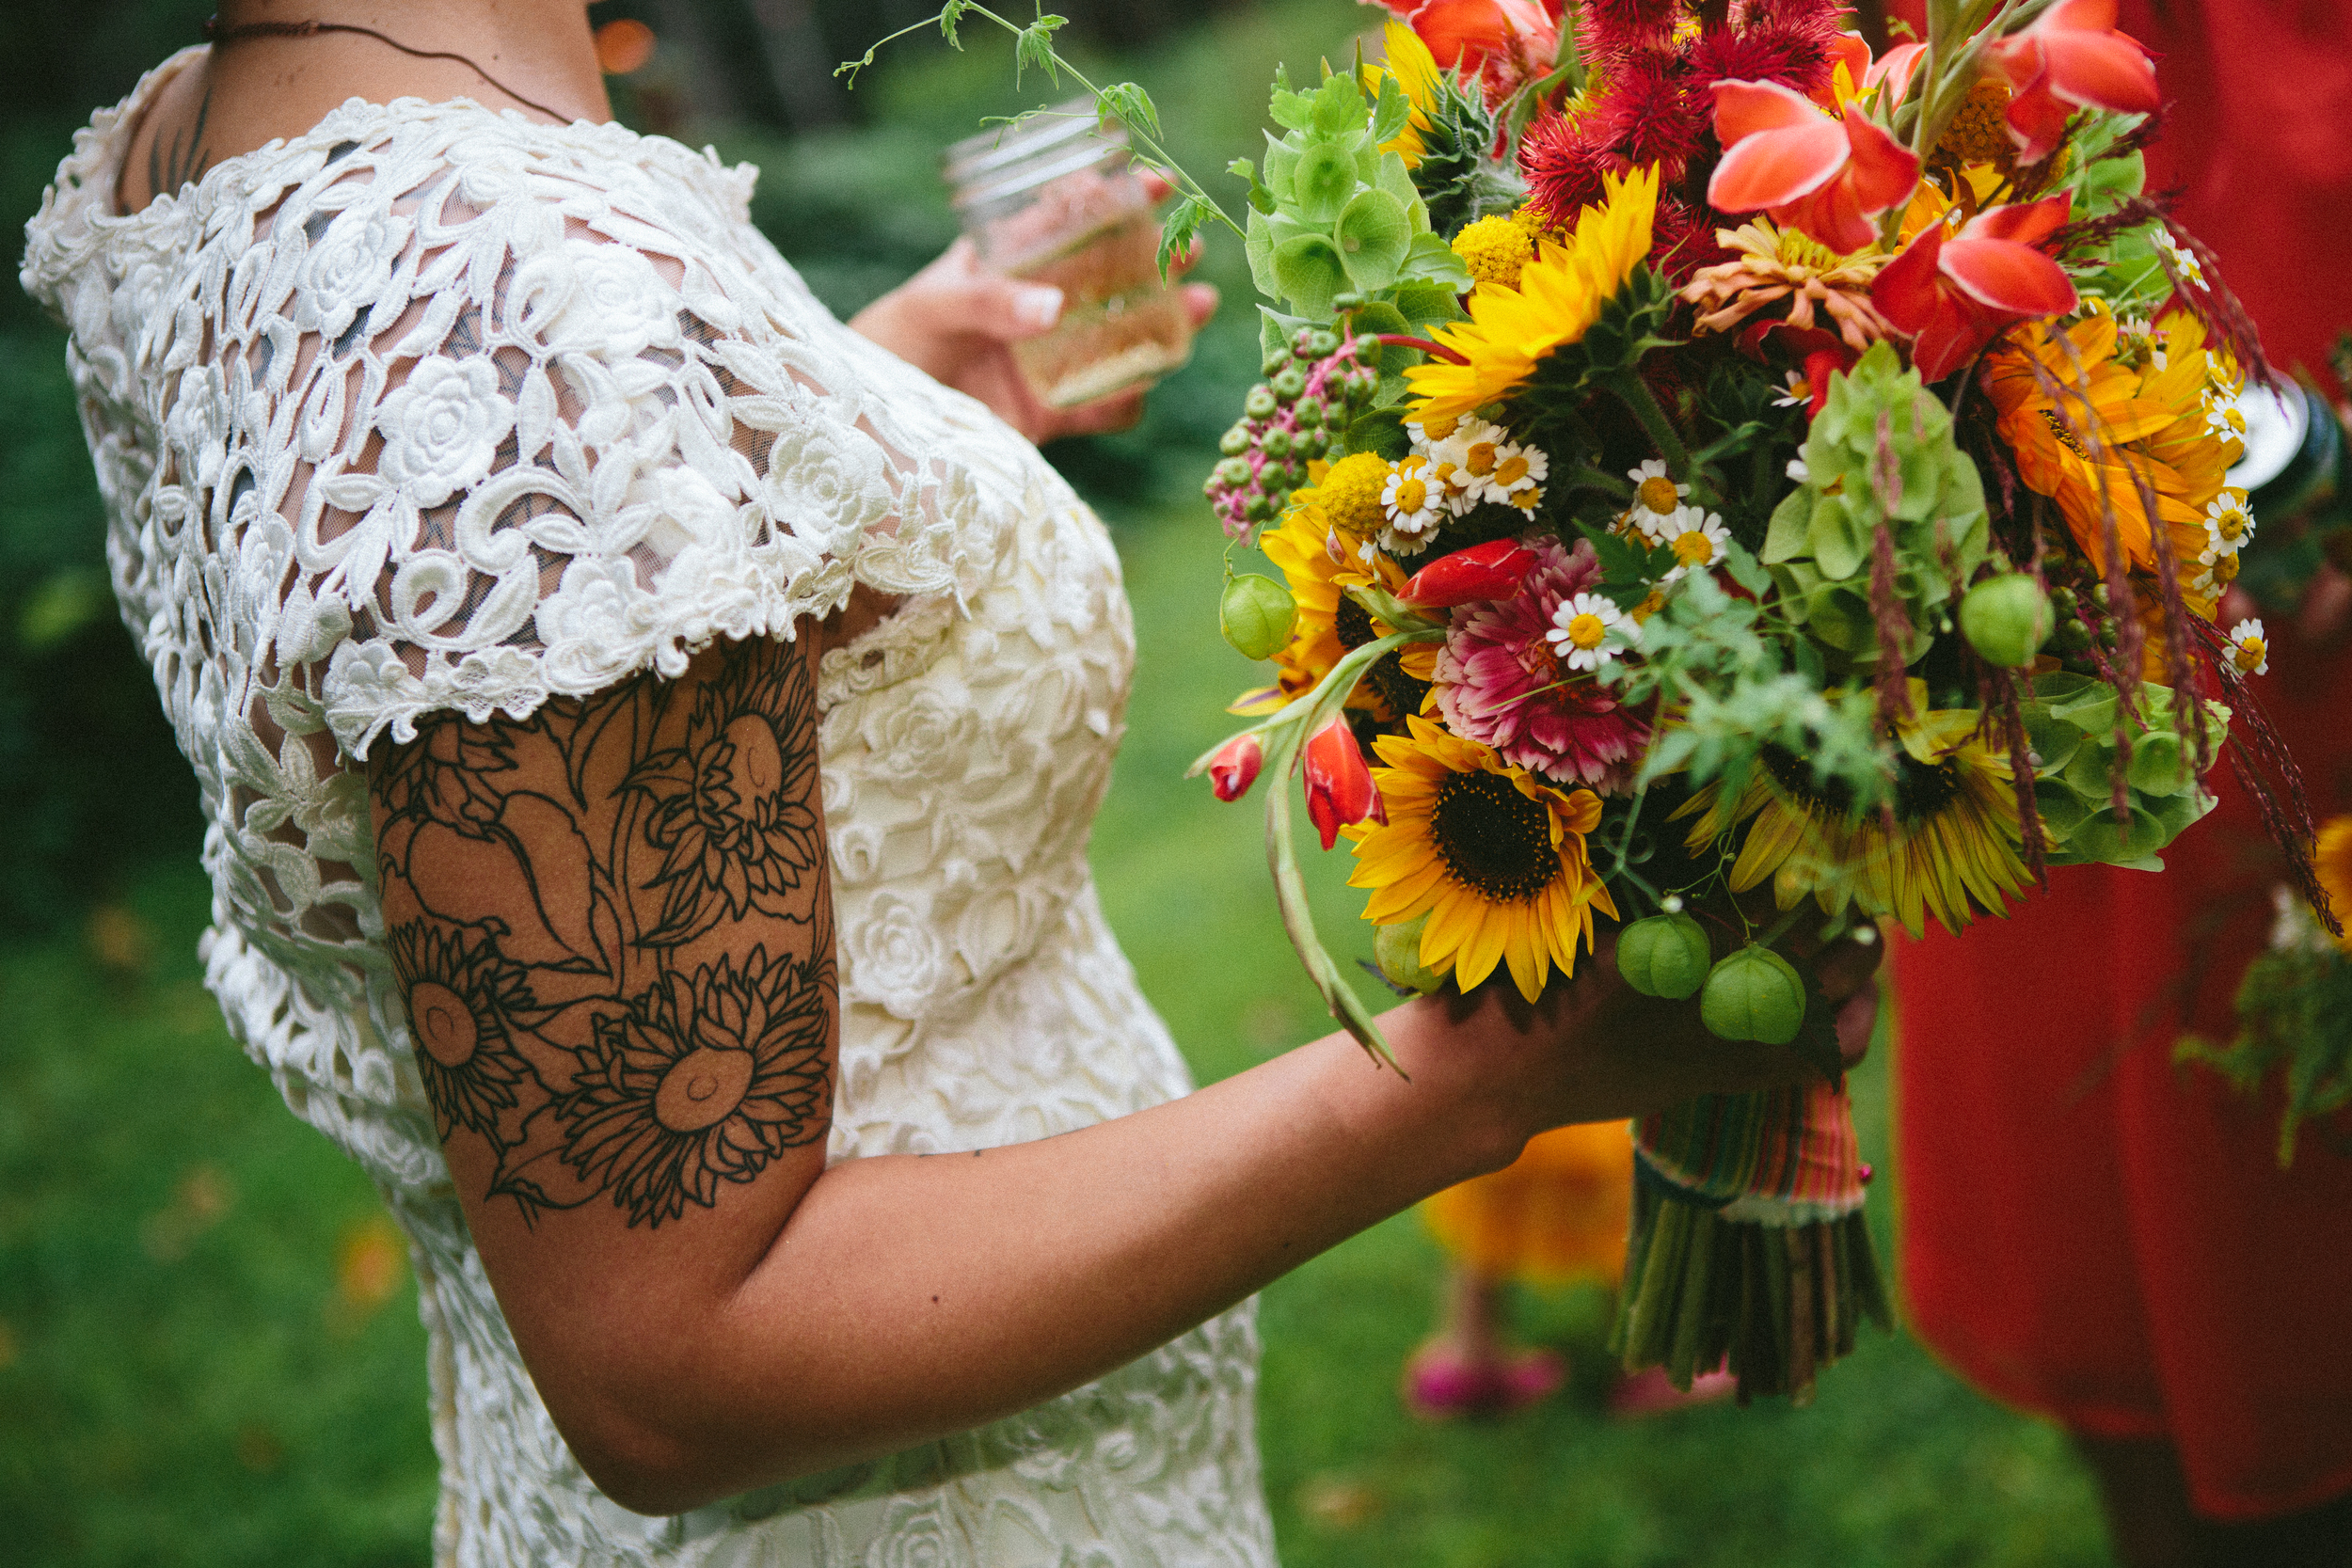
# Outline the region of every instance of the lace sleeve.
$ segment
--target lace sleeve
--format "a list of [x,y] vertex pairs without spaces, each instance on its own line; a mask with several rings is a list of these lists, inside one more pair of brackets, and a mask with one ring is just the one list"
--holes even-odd
[[161,388],[164,467],[153,493],[159,526],[201,525],[209,568],[230,572],[229,616],[271,722],[290,734],[329,732],[342,753],[361,758],[380,733],[406,741],[428,711],[524,719],[551,694],[587,695],[644,668],[677,674],[692,651],[715,639],[792,635],[797,618],[837,609],[861,578],[896,594],[957,590],[963,545],[946,504],[955,483],[868,385],[893,372],[860,360],[838,325],[799,312],[788,270],[707,192],[629,159],[581,157],[580,137],[534,142],[478,115],[475,135],[415,135],[333,146],[236,229],[212,214],[195,298],[183,308]]

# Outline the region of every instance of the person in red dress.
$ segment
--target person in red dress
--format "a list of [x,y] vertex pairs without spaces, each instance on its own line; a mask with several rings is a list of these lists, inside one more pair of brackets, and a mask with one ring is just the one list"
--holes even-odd
[[[2214,774],[2220,805],[2166,852],[2162,877],[2106,867],[2062,869],[2007,920],[1899,947],[1896,956],[1902,1276],[1913,1330],[1966,1380],[1996,1399],[2062,1422],[2099,1480],[2119,1559],[2134,1567],[2183,1563],[2352,1562],[2352,1117],[2307,1130],[2290,1168],[2278,1165],[2279,1095],[2241,1096],[2210,1072],[2175,1067],[2172,1046],[2185,1032],[2227,1040],[2239,977],[2265,942],[2283,863],[2226,766]],[[2122,23],[2154,54],[2170,115],[2149,161],[2151,192],[2174,194],[2174,214],[2218,253],[2225,279],[2254,316],[2271,362],[2338,395],[2327,351],[2352,320],[2344,215],[2352,210],[2352,0],[2145,0],[2122,7]],[[2272,626],[2270,673],[2251,686],[2303,771],[2315,817],[2352,809],[2352,660],[2342,634],[2344,582],[2332,576],[2312,589],[2297,626]]]

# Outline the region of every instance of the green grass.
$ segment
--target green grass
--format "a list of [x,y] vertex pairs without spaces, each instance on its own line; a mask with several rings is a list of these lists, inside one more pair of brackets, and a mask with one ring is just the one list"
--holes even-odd
[[[82,939],[0,949],[0,1563],[365,1566],[424,1562],[434,1480],[424,1413],[423,1343],[407,1286],[371,1310],[343,1261],[380,1212],[358,1170],[285,1111],[264,1076],[232,1047],[199,983],[192,948],[207,905],[198,870],[158,867]],[[2106,1560],[2089,1487],[2056,1433],[1976,1400],[1906,1338],[1875,1336],[1825,1379],[1811,1409],[1715,1407],[1625,1426],[1600,1414],[1605,1308],[1590,1291],[1519,1302],[1521,1332],[1567,1349],[1579,1370],[1568,1398],[1495,1427],[1423,1428],[1403,1415],[1392,1390],[1397,1366],[1427,1324],[1438,1258],[1406,1215],[1318,1259],[1265,1292],[1263,1428],[1269,1488],[1288,1564],[1502,1565],[1507,1564],[2094,1564]],[[1120,528],[1141,650],[1127,741],[1093,854],[1106,907],[1143,980],[1205,1080],[1238,1070],[1322,1029],[1272,912],[1254,808],[1220,806],[1181,768],[1225,727],[1220,704],[1250,673],[1214,635],[1216,538],[1198,507],[1175,507]],[[1884,1053],[1856,1077],[1866,1145],[1885,1171]],[[1337,944],[1361,943],[1335,856],[1315,880],[1319,910]]]

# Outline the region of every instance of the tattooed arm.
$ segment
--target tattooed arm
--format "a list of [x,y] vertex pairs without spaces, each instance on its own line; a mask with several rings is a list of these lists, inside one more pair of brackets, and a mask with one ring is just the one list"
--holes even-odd
[[545,1402],[592,1477],[628,1507],[672,1513],[764,1482],[892,1450],[1022,1409],[1141,1354],[1343,1238],[1450,1183],[1506,1163],[1538,1129],[1627,1113],[1791,1068],[1724,1051],[1679,1008],[1637,998],[1594,963],[1538,1017],[1494,1003],[1408,1003],[1383,1021],[1414,1082],[1375,1069],[1339,1034],[1178,1101],[1067,1135],[969,1156],[872,1158],[823,1169],[838,1023],[810,669],[813,639],[714,647],[674,682],[643,675],[587,701],[556,700],[522,722],[438,718],[372,763],[371,783],[386,920],[423,1080],[482,1257]]

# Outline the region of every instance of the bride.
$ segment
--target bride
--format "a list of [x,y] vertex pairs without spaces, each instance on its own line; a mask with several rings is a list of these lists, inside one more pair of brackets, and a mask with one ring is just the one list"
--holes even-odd
[[[1253,1433],[1251,1291],[1321,1250],[1442,1187],[1507,1164],[1534,1132],[1797,1074],[1787,1053],[1726,1047],[1593,961],[1534,1013],[1493,994],[1405,1003],[1383,1021],[1409,1083],[1334,1034],[1197,1093],[1102,921],[1084,852],[1119,736],[1133,649],[1116,561],[1103,530],[1025,439],[1132,419],[1133,400],[1057,420],[1021,393],[1005,344],[1049,323],[1057,299],[982,276],[960,248],[844,327],[745,219],[753,172],[611,124],[581,0],[245,0],[83,132],[31,228],[24,283],[68,324],[121,606],[203,789],[215,901],[207,976],[237,1037],[301,1115],[365,1166],[414,1243],[442,1482],[436,1560],[462,1563],[1257,1564],[1273,1560]],[[1832,985],[1867,1010],[1862,962],[1841,952]]]

